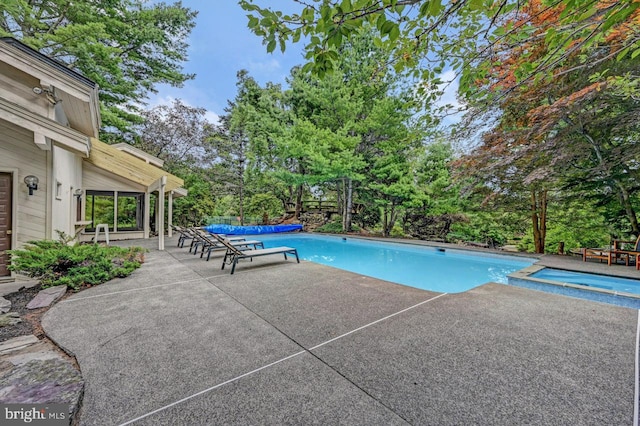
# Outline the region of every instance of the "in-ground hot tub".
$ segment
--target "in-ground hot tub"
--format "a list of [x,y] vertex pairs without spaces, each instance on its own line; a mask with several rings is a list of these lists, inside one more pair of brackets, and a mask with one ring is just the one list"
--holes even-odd
[[507,275],[508,284],[548,292],[617,305],[636,309],[640,309],[640,280],[595,274],[562,270],[535,265],[525,268]]

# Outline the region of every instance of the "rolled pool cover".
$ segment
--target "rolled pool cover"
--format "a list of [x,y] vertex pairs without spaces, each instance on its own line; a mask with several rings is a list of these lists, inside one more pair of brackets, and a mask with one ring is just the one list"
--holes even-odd
[[303,225],[299,224],[271,225],[247,226],[238,226],[222,224],[211,224],[204,227],[205,230],[212,233],[231,235],[248,235],[261,234],[276,233],[297,231],[302,230]]

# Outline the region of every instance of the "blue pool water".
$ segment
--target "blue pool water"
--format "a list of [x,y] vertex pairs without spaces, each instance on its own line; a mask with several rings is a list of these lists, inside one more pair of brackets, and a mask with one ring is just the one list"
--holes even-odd
[[545,268],[530,275],[531,277],[536,278],[550,280],[565,283],[577,284],[592,287],[614,291],[636,294],[640,294],[640,281],[636,280],[609,276],[557,270],[558,269]]
[[533,259],[487,254],[472,254],[459,250],[440,251],[436,248],[403,244],[381,242],[350,238],[295,234],[297,235],[260,235],[259,239],[265,243],[265,247],[287,246],[297,248],[301,259],[401,284],[437,292],[456,293],[465,291],[488,282],[507,283],[506,275],[535,263]]

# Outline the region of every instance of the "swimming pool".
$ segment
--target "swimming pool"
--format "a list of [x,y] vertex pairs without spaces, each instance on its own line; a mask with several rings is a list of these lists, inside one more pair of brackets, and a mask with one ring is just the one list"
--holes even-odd
[[488,282],[508,283],[506,276],[510,273],[534,264],[534,259],[511,256],[479,253],[473,254],[462,250],[444,249],[407,244],[374,241],[349,237],[340,237],[317,235],[298,234],[294,235],[259,235],[260,240],[264,242],[265,247],[286,246],[297,248],[301,259],[413,287],[437,292],[456,293],[463,292]]

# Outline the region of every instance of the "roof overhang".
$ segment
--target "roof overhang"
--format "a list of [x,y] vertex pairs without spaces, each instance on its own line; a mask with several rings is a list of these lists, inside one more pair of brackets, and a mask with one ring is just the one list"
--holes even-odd
[[177,191],[184,185],[184,181],[180,178],[171,174],[166,171],[148,163],[141,159],[133,156],[110,145],[91,137],[91,150],[88,158],[84,160],[99,168],[136,183],[144,186],[150,188],[160,179],[166,175],[165,191]]
[[11,37],[0,37],[0,60],[39,80],[41,86],[48,88],[55,88],[56,94],[62,101],[62,107],[69,119],[72,126],[88,135],[97,136],[100,128],[100,112],[98,96],[98,87],[96,83],[79,73],[68,68],[63,64],[54,60]]

